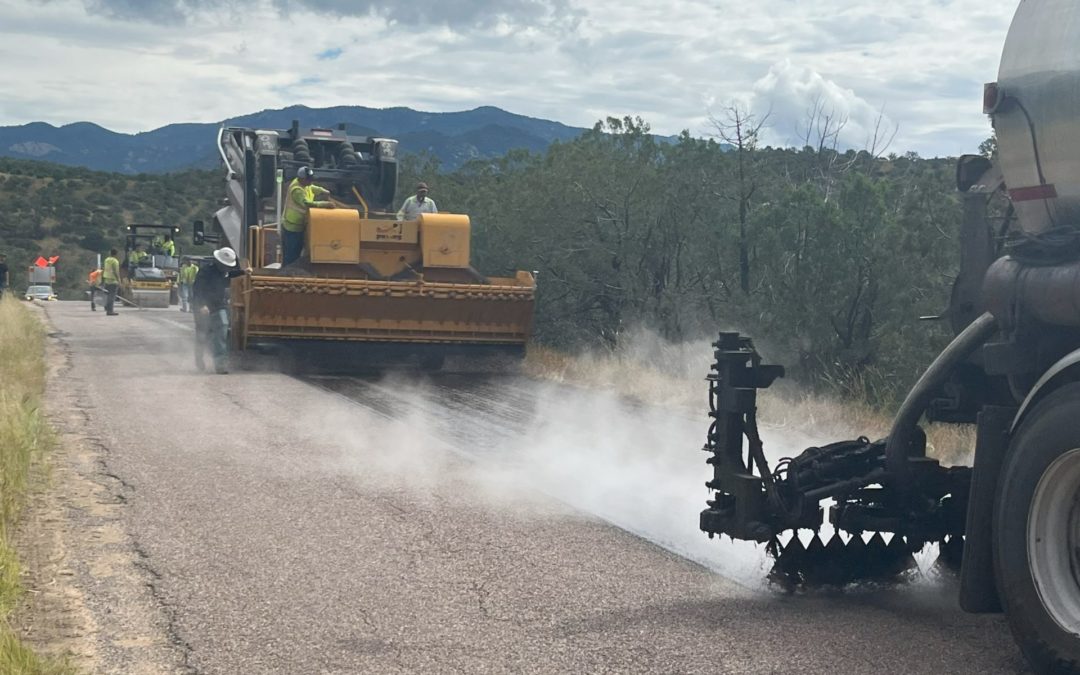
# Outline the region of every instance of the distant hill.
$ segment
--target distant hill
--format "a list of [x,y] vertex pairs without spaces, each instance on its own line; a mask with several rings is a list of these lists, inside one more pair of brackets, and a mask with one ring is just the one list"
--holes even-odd
[[[439,158],[444,168],[453,169],[473,158],[500,156],[513,149],[543,150],[555,140],[567,140],[577,137],[583,130],[555,122],[518,115],[493,107],[482,107],[466,111],[446,113],[423,112],[401,107],[380,109],[352,106],[321,108],[293,106],[285,109],[264,111],[222,121],[228,125],[275,129],[287,129],[295,118],[304,127],[335,127],[343,122],[356,135],[376,135],[399,139],[403,154],[428,152]],[[218,161],[214,144],[215,132],[221,123],[179,123],[136,134],[117,133],[86,121],[57,127],[41,121],[18,126],[0,127],[0,156],[41,160],[72,166],[122,173],[159,173],[194,168],[212,168]]]

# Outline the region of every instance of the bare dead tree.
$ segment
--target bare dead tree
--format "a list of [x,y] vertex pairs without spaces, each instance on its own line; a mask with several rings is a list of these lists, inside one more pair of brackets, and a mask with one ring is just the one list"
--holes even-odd
[[885,115],[885,104],[879,110],[872,131],[869,135],[865,147],[865,151],[871,159],[870,166],[872,167],[875,162],[886,154],[894,141],[899,129],[899,123],[891,122],[891,129],[887,127],[889,121]]
[[747,221],[752,199],[757,187],[754,165],[755,155],[761,132],[771,114],[771,110],[759,117],[740,104],[733,102],[725,107],[719,116],[709,113],[709,121],[715,132],[714,136],[732,147],[736,155],[736,178],[734,192],[715,192],[716,196],[733,200],[738,204],[739,232],[739,272],[740,288],[745,295],[751,292],[749,243]]
[[848,116],[839,114],[833,107],[826,111],[826,103],[822,98],[821,94],[816,94],[812,100],[806,111],[804,124],[800,134],[803,139],[803,147],[813,147],[820,155],[824,150],[838,151],[840,134],[847,125],[849,120]]
[[826,201],[830,198],[835,178],[851,169],[854,160],[844,161],[840,151],[840,138],[849,121],[849,116],[838,113],[834,108],[828,108],[820,93],[814,96],[806,110],[804,122],[800,131],[804,148],[809,148],[814,152],[816,176],[817,181]]

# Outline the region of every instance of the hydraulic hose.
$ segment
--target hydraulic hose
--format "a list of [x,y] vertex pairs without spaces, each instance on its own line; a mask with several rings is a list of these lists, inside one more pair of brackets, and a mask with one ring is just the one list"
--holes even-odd
[[938,356],[922,375],[906,397],[895,418],[886,443],[885,462],[888,473],[902,493],[908,465],[909,449],[916,436],[919,421],[935,394],[945,382],[954,368],[988,340],[997,329],[997,322],[991,313],[984,313],[963,330]]

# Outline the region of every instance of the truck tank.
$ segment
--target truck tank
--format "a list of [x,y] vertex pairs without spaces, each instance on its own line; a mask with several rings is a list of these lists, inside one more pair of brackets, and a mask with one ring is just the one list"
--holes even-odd
[[1009,254],[998,259],[987,272],[982,291],[982,305],[1006,327],[1014,330],[1030,316],[1052,326],[1080,327],[1080,261],[1072,253],[1080,249],[1080,48],[1080,13],[1075,2],[1067,0],[1025,0],[1020,3],[1005,41],[997,82],[985,85],[984,111],[991,116],[998,142],[997,160],[1019,228],[1005,249]]
[[1060,227],[1080,225],[1080,48],[1080,20],[1074,0],[1024,0],[1019,6],[1005,41],[997,82],[986,86],[984,102],[985,112],[992,115],[998,143],[999,162],[1022,229],[1029,234],[1039,234]]

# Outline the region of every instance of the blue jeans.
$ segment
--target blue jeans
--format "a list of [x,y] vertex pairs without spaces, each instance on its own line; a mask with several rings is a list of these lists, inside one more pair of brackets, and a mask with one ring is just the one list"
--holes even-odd
[[210,347],[216,369],[225,368],[228,364],[229,309],[221,309],[204,316],[199,310],[195,310],[196,333],[195,338],[195,355],[196,363],[200,369],[203,368],[203,356],[205,348]]
[[282,237],[281,241],[282,245],[282,267],[286,266],[299,259],[303,250],[304,242],[304,232],[293,232],[282,227],[281,232]]

